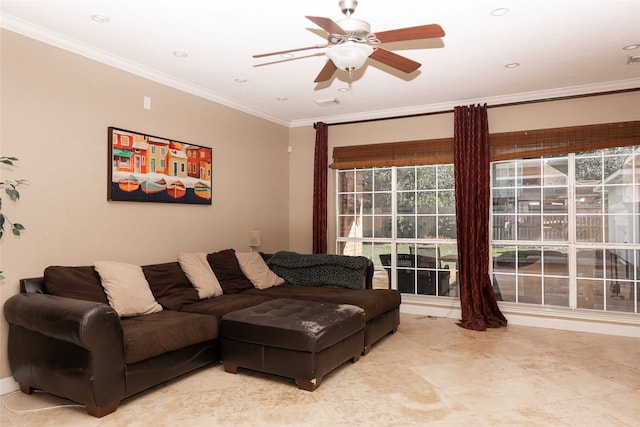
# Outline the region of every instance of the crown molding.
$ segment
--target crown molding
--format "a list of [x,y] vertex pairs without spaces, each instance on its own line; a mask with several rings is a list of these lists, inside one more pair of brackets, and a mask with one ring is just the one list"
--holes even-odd
[[549,100],[567,97],[585,95],[596,95],[608,92],[640,88],[640,78],[634,79],[560,88],[485,98],[465,99],[442,103],[425,104],[407,107],[363,112],[359,113],[308,118],[288,121],[201,87],[149,68],[143,65],[95,48],[51,31],[3,13],[0,10],[0,27],[79,55],[89,58],[161,84],[272,122],[290,128],[310,126],[319,121],[334,123],[398,118],[415,115],[451,112],[455,106],[487,103],[488,106]]
[[453,112],[454,107],[463,105],[486,104],[490,107],[497,107],[505,105],[532,102],[551,101],[571,97],[591,95],[595,96],[617,91],[632,90],[640,90],[640,78],[626,80],[560,88],[492,97],[459,100],[450,102],[419,105],[403,108],[389,109],[352,114],[330,116],[323,118],[309,118],[290,122],[289,127],[299,127],[312,125],[316,122],[323,121],[329,124],[336,124],[361,121],[385,119],[402,118],[421,115]]

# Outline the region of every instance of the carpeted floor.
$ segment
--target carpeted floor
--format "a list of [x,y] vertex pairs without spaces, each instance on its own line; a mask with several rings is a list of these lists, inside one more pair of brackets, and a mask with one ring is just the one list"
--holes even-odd
[[81,406],[67,406],[72,403],[43,393],[28,395],[17,392],[3,395],[0,423],[3,427],[18,426],[332,426],[636,426],[640,419],[640,339],[516,326],[482,332],[469,331],[455,326],[455,319],[435,318],[402,314],[399,332],[385,338],[355,364],[347,363],[329,375],[315,392],[298,390],[292,380],[243,370],[235,375],[227,373],[218,365],[198,371],[138,395],[123,402],[116,412],[101,419],[89,417]]

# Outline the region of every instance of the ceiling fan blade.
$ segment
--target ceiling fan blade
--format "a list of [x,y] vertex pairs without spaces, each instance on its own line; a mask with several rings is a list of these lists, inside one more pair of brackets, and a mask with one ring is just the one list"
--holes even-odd
[[403,56],[397,54],[385,49],[378,47],[369,57],[389,66],[404,72],[406,73],[410,73],[418,69],[421,65],[421,64]]
[[382,43],[415,40],[442,37],[446,34],[439,24],[429,24],[427,25],[417,26],[374,33],[379,41]]
[[322,45],[317,45],[299,48],[291,49],[280,51],[266,53],[253,55],[252,57],[255,58],[259,58],[269,56],[278,55],[295,52],[306,50],[324,48],[329,46],[328,44],[324,44]]
[[318,83],[326,81],[331,79],[337,69],[337,68],[334,63],[330,60],[328,60],[325,65],[317,76],[314,81],[314,83]]
[[312,16],[306,16],[306,18],[310,20],[330,34],[348,35],[345,30],[344,30],[337,24],[332,20],[328,18]]

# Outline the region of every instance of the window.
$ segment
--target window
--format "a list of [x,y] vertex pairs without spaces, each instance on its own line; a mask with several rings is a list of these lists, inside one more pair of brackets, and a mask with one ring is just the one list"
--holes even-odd
[[[619,147],[572,154],[492,162],[492,277],[498,300],[521,304],[632,313],[639,313],[640,245],[640,147]],[[456,267],[457,257],[453,165],[448,164],[337,170],[337,253],[366,256],[373,260],[377,270],[386,273],[387,282],[405,294],[443,296],[457,296]]]
[[379,271],[386,272],[386,280],[403,293],[439,296],[450,296],[456,294],[455,272],[457,255],[455,236],[455,210],[453,166],[449,164],[400,167],[338,170],[337,175],[338,190],[337,199],[337,253],[364,256],[371,258]]
[[[640,121],[491,134],[491,176],[492,182],[490,271],[498,300],[525,306],[605,312],[640,314],[640,171]],[[337,253],[364,255],[374,260],[377,269],[388,276],[393,287],[407,294],[443,296],[457,296],[457,254],[455,222],[455,195],[453,181],[453,138],[435,140],[334,147],[332,168],[336,169],[337,195]]]
[[640,168],[638,147],[618,147],[572,154],[497,162],[492,163],[492,245],[494,286],[503,301],[580,309],[638,313],[639,290],[638,285],[639,237]]

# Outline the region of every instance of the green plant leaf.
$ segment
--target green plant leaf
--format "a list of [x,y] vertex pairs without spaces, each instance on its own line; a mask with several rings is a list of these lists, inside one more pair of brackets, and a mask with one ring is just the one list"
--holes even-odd
[[5,191],[12,201],[17,201],[20,197],[20,195],[18,191],[13,188],[7,188]]
[[14,223],[13,227],[16,229],[20,230],[24,230],[26,229],[22,224],[18,223]]
[[13,228],[12,231],[13,235],[17,236],[21,236],[19,235],[21,234],[19,229]]

